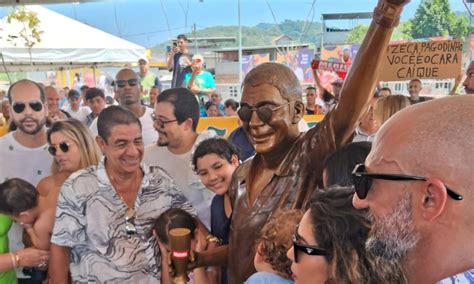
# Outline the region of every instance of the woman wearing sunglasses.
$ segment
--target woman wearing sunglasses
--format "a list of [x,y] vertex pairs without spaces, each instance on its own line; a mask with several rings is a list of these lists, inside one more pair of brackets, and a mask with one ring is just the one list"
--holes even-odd
[[48,149],[49,153],[54,156],[52,167],[52,171],[53,175],[46,177],[40,181],[37,188],[39,195],[39,215],[34,224],[34,230],[29,230],[32,224],[24,225],[37,248],[48,249],[50,245],[50,237],[54,225],[56,205],[60,189],[65,180],[74,172],[92,165],[96,165],[100,159],[100,151],[88,129],[84,124],[77,120],[73,119],[61,121],[53,123],[47,134],[47,140],[50,145]]
[[293,236],[293,247],[288,250],[287,256],[292,262],[291,269],[293,278],[297,284],[306,283],[399,283],[407,283],[398,264],[385,262],[366,253],[365,244],[370,227],[370,223],[365,210],[357,210],[352,205],[353,188],[347,187],[335,187],[325,191],[317,191],[308,211],[304,215]]

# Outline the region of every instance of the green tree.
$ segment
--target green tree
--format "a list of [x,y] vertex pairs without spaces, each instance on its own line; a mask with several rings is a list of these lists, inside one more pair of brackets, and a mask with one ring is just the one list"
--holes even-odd
[[422,0],[417,10],[413,19],[412,34],[413,38],[425,38],[439,36],[445,36],[450,35],[454,37],[465,37],[467,33],[468,29],[467,19],[463,17],[458,17],[455,13],[451,11],[450,5],[448,0]]
[[37,16],[37,13],[28,10],[22,6],[12,11],[7,17],[7,23],[10,24],[15,21],[21,23],[22,27],[19,34],[15,35],[9,35],[9,41],[16,45],[16,39],[22,39],[25,47],[30,48],[41,41],[41,34],[44,32],[39,29],[40,20]]
[[[412,39],[411,35],[412,21],[404,21],[399,23],[398,27],[395,29],[392,35],[391,40],[407,40]],[[347,39],[347,43],[357,44],[361,44],[367,32],[369,27],[368,25],[360,24],[353,28],[349,33]]]
[[412,26],[413,24],[411,20],[407,20],[409,21],[404,21],[400,22],[396,29],[394,31],[391,37],[392,40],[408,40],[412,39],[411,30],[412,30]]
[[23,44],[28,50],[30,58],[30,62],[32,65],[32,49],[37,43],[41,42],[41,35],[43,31],[39,29],[40,21],[36,13],[28,10],[23,6],[14,9],[7,17],[7,23],[10,24],[13,22],[19,22],[22,28],[18,34],[9,34],[7,40],[16,46],[18,41],[22,41]]
[[368,30],[369,26],[364,24],[360,24],[356,26],[349,32],[349,33],[346,40],[348,44],[349,43],[356,44],[361,44]]

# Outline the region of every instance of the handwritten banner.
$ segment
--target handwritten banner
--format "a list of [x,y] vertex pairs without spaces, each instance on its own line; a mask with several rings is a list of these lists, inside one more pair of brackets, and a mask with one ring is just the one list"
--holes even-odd
[[385,56],[380,78],[381,81],[399,81],[415,79],[441,79],[454,78],[459,75],[461,69],[463,41],[459,39],[457,40],[431,41],[425,42],[417,42],[389,45]]

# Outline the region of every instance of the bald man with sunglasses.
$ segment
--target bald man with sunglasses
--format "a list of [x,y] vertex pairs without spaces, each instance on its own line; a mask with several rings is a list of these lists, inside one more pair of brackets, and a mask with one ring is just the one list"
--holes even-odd
[[[16,82],[8,89],[8,98],[10,102],[10,115],[12,123],[17,127],[16,131],[11,132],[0,138],[0,183],[11,178],[20,178],[36,186],[42,178],[51,175],[51,169],[52,157],[47,152],[46,125],[48,110],[46,103],[46,96],[45,92],[40,85],[33,81],[25,79]],[[10,246],[10,251],[15,251],[24,247],[22,240],[23,228],[15,222],[9,232]],[[16,273],[19,279],[28,278],[20,270]]]
[[[153,125],[152,115],[153,113],[153,109],[140,103],[141,99],[140,82],[137,73],[127,67],[119,71],[116,75],[116,79],[114,82],[114,86],[115,96],[119,102],[120,106],[134,113],[140,121],[142,125],[142,133],[143,141],[145,146],[153,144],[157,141],[157,135]],[[96,136],[98,135],[97,126],[97,118],[91,123],[90,128],[91,132]]]
[[374,221],[365,247],[372,253],[391,261],[401,261],[409,283],[474,283],[474,208],[472,202],[474,195],[474,96],[467,95],[439,99],[412,106],[398,113],[386,122],[376,135],[371,151],[364,165],[357,165],[353,172],[356,194],[353,199],[353,205],[357,208],[367,208]]

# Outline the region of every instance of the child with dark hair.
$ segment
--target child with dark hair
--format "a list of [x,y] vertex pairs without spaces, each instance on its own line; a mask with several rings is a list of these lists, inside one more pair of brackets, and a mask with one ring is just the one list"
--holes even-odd
[[209,100],[209,101],[205,103],[205,109],[207,117],[217,117],[222,116],[222,114],[219,109],[219,106],[213,101]]
[[[200,178],[202,183],[211,191],[216,194],[213,199],[211,205],[211,233],[210,240],[215,240],[222,244],[228,244],[229,239],[230,225],[232,209],[228,192],[233,173],[240,163],[237,149],[229,142],[221,138],[211,138],[200,143],[194,152],[192,162],[195,171]],[[227,283],[227,275],[225,267],[221,268],[221,283]]]
[[228,244],[228,237],[230,226],[230,220],[232,209],[228,193],[228,190],[234,170],[239,166],[238,150],[232,144],[221,138],[211,138],[200,143],[194,152],[192,162],[195,171],[207,189],[215,193],[211,206],[211,233],[218,238],[224,244]]
[[224,114],[227,116],[238,116],[237,114],[237,110],[239,107],[239,103],[236,101],[232,99],[229,99],[224,102]]
[[290,248],[292,244],[292,236],[297,225],[300,221],[303,215],[303,211],[298,209],[291,209],[293,210],[282,211],[273,216],[265,225],[260,232],[260,237],[257,239],[256,252],[254,259],[254,265],[257,272],[248,279],[244,284],[262,284],[266,283],[285,284],[294,283],[291,279],[291,262],[287,257],[287,252]]
[[[169,251],[171,250],[169,233],[171,229],[180,228],[185,228],[190,230],[191,244],[191,250],[198,252],[202,252],[206,250],[207,243],[206,238],[198,228],[199,226],[197,220],[187,212],[178,208],[171,208],[162,213],[155,222],[154,228],[154,232],[158,240],[161,254],[161,261],[156,261],[161,263],[161,284],[172,283],[169,270]],[[204,267],[197,267],[193,271],[189,276],[193,284],[203,284],[210,283],[209,277]]]
[[46,250],[41,250],[34,248],[27,248],[14,252],[9,252],[8,247],[8,238],[7,233],[11,226],[13,220],[26,227],[30,234],[32,229],[32,225],[39,216],[39,212],[37,204],[38,200],[38,194],[35,187],[30,183],[24,180],[17,178],[13,178],[0,183],[0,283],[16,283],[16,275],[13,269],[21,266],[36,267],[46,269],[49,258],[49,252]]

